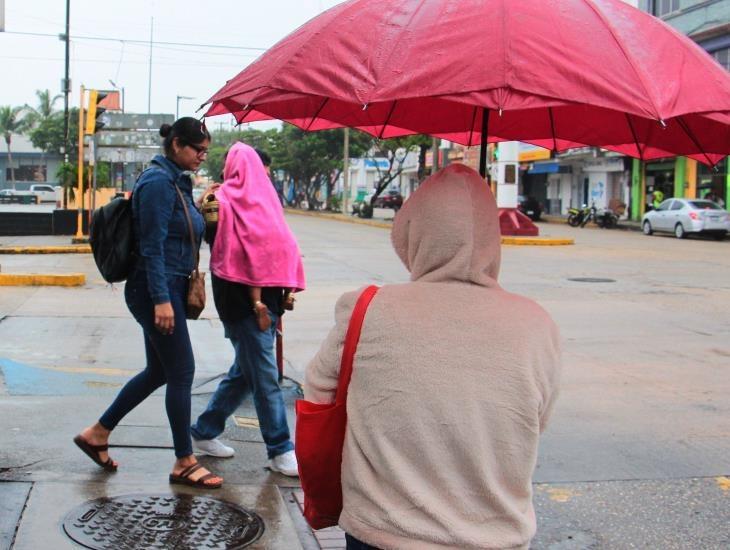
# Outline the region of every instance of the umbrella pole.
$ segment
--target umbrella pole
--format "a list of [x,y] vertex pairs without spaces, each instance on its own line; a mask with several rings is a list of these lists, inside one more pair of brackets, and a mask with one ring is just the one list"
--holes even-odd
[[488,145],[487,141],[488,137],[489,109],[483,108],[482,113],[481,136],[481,145],[479,163],[479,172],[482,178],[487,178],[487,168],[486,164],[487,158],[487,149]]

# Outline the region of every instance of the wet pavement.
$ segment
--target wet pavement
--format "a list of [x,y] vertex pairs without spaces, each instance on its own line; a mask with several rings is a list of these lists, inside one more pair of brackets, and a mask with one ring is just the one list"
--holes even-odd
[[[505,288],[534,298],[554,316],[564,336],[565,369],[561,396],[543,442],[535,476],[535,501],[539,526],[533,549],[674,548],[710,550],[730,548],[730,375],[730,242],[645,236],[634,232],[571,229],[564,225],[543,224],[544,235],[575,238],[576,246],[553,248],[504,247],[501,283]],[[61,529],[64,517],[77,506],[99,497],[138,494],[174,494],[166,479],[174,459],[160,390],[130,414],[113,434],[111,454],[122,464],[117,474],[104,474],[70,442],[77,431],[97,418],[125,381],[142,367],[141,333],[123,305],[123,285],[105,286],[95,269],[91,255],[0,256],[1,271],[86,272],[87,284],[81,288],[2,288],[0,299],[0,548],[42,548],[77,548]],[[387,230],[293,215],[289,219],[302,248],[310,286],[285,321],[286,392],[290,418],[304,368],[332,324],[334,303],[341,293],[371,283],[380,284],[407,280],[407,274],[391,250]],[[201,458],[201,462],[227,479],[223,491],[183,491],[225,500],[260,515],[265,524],[264,534],[251,548],[343,548],[342,533],[335,530],[313,536],[303,523],[297,498],[298,481],[270,472],[250,401],[237,410],[238,422],[230,422],[222,440],[236,449],[235,459]],[[233,355],[211,303],[199,321],[189,322],[197,365],[192,414],[200,413]],[[3,238],[0,244],[67,244],[68,238]],[[609,279],[614,282],[580,282],[575,279]]]

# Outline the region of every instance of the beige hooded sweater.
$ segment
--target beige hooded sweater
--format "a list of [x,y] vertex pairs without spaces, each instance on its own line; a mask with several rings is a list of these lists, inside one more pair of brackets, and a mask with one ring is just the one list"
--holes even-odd
[[[539,435],[544,428],[556,396],[560,369],[559,333],[548,314],[532,300],[502,290],[497,282],[500,260],[500,239],[497,209],[492,193],[476,172],[462,165],[452,165],[427,180],[397,213],[392,232],[392,245],[412,275],[410,283],[384,286],[375,297],[367,313],[355,359],[347,403],[348,422],[343,453],[342,476],[344,505],[339,524],[346,532],[367,543],[383,549],[453,549],[526,548],[536,529],[531,480],[536,463]],[[359,291],[342,295],[336,306],[336,325],[306,370],[305,399],[321,403],[333,402],[346,329]]]

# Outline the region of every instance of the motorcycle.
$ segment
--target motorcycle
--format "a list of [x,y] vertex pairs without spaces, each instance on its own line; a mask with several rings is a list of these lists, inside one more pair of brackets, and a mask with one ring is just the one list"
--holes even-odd
[[617,214],[612,210],[607,208],[599,211],[596,207],[594,202],[590,207],[584,204],[582,209],[573,208],[569,209],[568,223],[573,227],[585,227],[591,220],[599,227],[609,229],[617,226],[619,218]]
[[568,217],[567,221],[570,226],[575,227],[581,226],[583,222],[590,214],[590,209],[587,205],[583,205],[582,209],[574,208],[570,208],[568,211]]

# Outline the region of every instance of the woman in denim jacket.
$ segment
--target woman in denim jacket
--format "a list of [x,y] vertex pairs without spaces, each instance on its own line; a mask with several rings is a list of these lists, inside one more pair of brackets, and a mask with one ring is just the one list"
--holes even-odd
[[195,246],[199,247],[204,227],[203,218],[193,203],[191,174],[198,169],[207,154],[210,136],[204,126],[194,118],[186,117],[159,129],[164,141],[165,156],[158,155],[136,183],[132,196],[132,205],[137,263],[125,286],[125,297],[128,308],[143,329],[147,367],[127,383],[98,422],[82,431],[73,441],[95,462],[110,472],[117,470],[117,462],[109,458],[107,453],[109,435],[122,418],[162,385],[167,384],[165,402],[177,459],[170,475],[170,482],[209,488],[220,487],[223,480],[198,464],[192,450],[190,431],[191,391],[195,365],[186,319],[186,301],[189,275],[193,270],[195,252],[192,247],[188,225],[182,203],[175,186],[179,188],[187,204],[196,238]]

